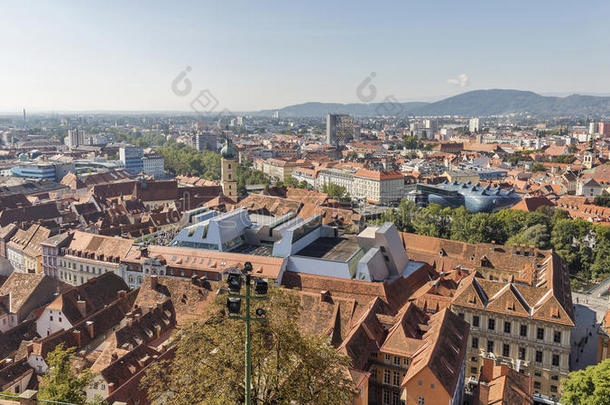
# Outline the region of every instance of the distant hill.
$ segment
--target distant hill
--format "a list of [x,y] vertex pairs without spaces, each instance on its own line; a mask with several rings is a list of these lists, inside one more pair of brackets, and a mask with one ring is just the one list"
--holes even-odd
[[[366,117],[383,115],[383,106],[379,103],[372,103],[368,104],[362,103],[352,103],[348,104],[334,103],[329,103],[310,102],[306,103],[300,104],[285,107],[278,110],[266,110],[257,112],[257,115],[268,116],[272,116],[274,111],[279,111],[282,117],[317,117],[324,116],[330,113],[341,114],[347,114],[355,116],[361,116]],[[408,102],[404,103],[400,103],[402,109],[409,114],[416,109],[424,106],[428,103],[422,102]]]
[[[572,116],[601,115],[610,115],[610,97],[574,95],[563,97],[544,96],[528,91],[497,89],[471,91],[431,103],[417,102],[411,102],[401,103],[403,113],[410,115],[445,115],[478,116],[498,115],[514,113],[527,113],[546,116],[568,115]],[[329,113],[349,114],[355,116],[366,117],[383,115],[385,108],[379,103],[366,104],[362,103],[347,104],[310,102],[282,108],[278,110],[282,117],[322,117]],[[274,110],[267,110],[256,113],[265,116],[271,116]]]

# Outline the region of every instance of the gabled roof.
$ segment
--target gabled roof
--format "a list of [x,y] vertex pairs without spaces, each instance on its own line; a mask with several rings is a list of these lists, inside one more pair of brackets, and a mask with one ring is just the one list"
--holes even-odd
[[529,316],[530,314],[530,308],[517,289],[512,283],[508,283],[491,297],[487,306],[486,309],[499,313],[507,313],[512,315]]
[[408,303],[402,311],[397,315],[397,319],[393,326],[389,329],[387,336],[380,349],[381,352],[393,354],[406,357],[410,357],[423,343],[422,337],[425,333],[419,326],[427,322],[427,317],[425,313],[412,303]]
[[4,283],[0,287],[0,297],[10,295],[10,301],[9,305],[12,313],[19,313],[26,302],[31,298],[38,300],[40,306],[50,301],[52,295],[62,284],[52,277],[42,274],[37,274],[13,272]]
[[[90,315],[98,311],[117,299],[119,291],[128,291],[129,288],[123,279],[111,272],[108,272],[89,280],[85,283],[79,286],[73,287],[59,295],[46,308],[61,311],[69,322],[74,325]],[[85,301],[86,311],[84,316],[79,310],[77,304],[78,301]]]
[[470,325],[449,310],[445,309],[431,316],[428,330],[423,337],[424,343],[414,355],[413,360],[401,385],[404,386],[417,376],[424,368],[428,368],[436,377],[438,381],[449,395],[453,395],[460,377],[460,373],[466,353],[467,341]]
[[62,217],[55,202],[50,202],[41,204],[23,207],[6,209],[0,212],[0,226],[5,226],[10,223],[17,223],[40,220],[47,219],[54,219]]
[[196,318],[199,318],[205,315],[206,310],[211,303],[215,295],[213,292],[217,289],[218,285],[214,282],[197,279],[163,276],[152,277],[147,274],[139,290],[135,305],[146,309],[166,300],[171,300],[176,314],[178,324],[182,325]]

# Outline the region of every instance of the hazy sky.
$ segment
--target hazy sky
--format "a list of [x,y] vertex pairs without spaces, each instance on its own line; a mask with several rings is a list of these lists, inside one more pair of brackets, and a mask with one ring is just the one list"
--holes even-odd
[[[587,93],[610,93],[610,1],[596,1],[394,1],[225,1],[96,1],[5,1],[0,9],[0,111],[123,110],[189,110],[191,101],[207,88],[218,103],[217,109],[245,110],[281,107],[307,101],[334,102],[358,102],[356,87],[374,71],[375,102],[391,95],[402,101],[433,100],[473,89],[509,88],[548,93],[580,92]],[[171,82],[188,66],[192,69],[186,77],[191,81],[191,91],[181,97],[172,92]]]

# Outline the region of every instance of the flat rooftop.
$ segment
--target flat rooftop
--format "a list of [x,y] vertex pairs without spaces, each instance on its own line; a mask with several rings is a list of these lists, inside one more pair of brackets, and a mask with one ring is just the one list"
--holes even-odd
[[269,257],[272,256],[273,249],[273,245],[259,245],[243,244],[230,251],[232,253],[236,253],[252,255],[261,256],[265,256]]
[[340,261],[345,262],[360,248],[355,237],[321,237],[297,253],[298,256],[303,256],[327,259],[327,260]]

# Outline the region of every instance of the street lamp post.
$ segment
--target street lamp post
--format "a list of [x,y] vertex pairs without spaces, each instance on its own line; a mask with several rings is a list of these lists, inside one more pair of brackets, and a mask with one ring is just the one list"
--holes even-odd
[[[228,283],[230,292],[227,301],[227,308],[229,312],[229,319],[237,319],[245,321],[246,326],[245,347],[245,405],[251,405],[251,364],[250,341],[250,321],[265,321],[265,310],[259,307],[256,311],[256,317],[251,316],[250,311],[251,300],[268,300],[266,296],[268,287],[268,282],[261,278],[255,278],[255,295],[251,295],[251,289],[252,277],[250,273],[252,270],[252,266],[250,262],[245,262],[242,273],[230,273],[228,277]],[[241,309],[241,298],[245,299],[245,316],[235,315],[240,313]],[[241,295],[241,285],[245,278],[245,295]]]

